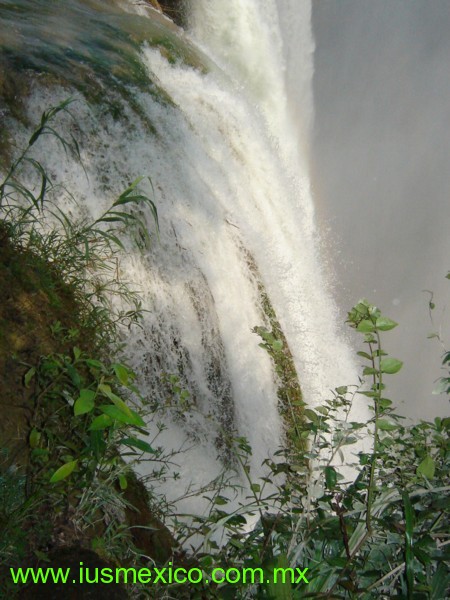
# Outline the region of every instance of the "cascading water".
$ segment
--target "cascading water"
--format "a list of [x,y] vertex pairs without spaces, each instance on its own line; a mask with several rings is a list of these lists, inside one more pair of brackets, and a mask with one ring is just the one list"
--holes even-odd
[[[127,353],[138,373],[144,395],[164,405],[169,392],[161,379],[161,373],[178,375],[181,386],[189,390],[191,410],[170,412],[158,441],[164,447],[191,449],[177,456],[182,483],[167,490],[171,498],[182,496],[186,482],[201,484],[213,478],[222,468],[224,432],[246,437],[253,449],[252,466],[259,473],[262,461],[282,443],[282,427],[277,407],[277,384],[271,363],[252,328],[268,323],[261,297],[261,287],[267,293],[289,344],[306,402],[318,405],[334,386],[358,380],[349,348],[338,332],[335,307],[319,259],[320,244],[308,179],[307,137],[312,117],[311,87],[313,48],[309,2],[263,0],[198,0],[192,4],[187,35],[144,7],[114,5],[112,13],[96,1],[71,3],[77,19],[65,18],[48,3],[51,19],[60,24],[60,44],[66,45],[60,61],[56,47],[45,53],[49,32],[39,29],[39,14],[30,17],[28,35],[34,34],[34,52],[53,61],[51,71],[58,79],[35,78],[27,104],[27,115],[35,123],[43,110],[73,94],[80,101],[72,106],[81,134],[82,159],[88,178],[78,163],[62,155],[55,140],[48,140],[44,164],[83,204],[78,208],[97,217],[132,180],[141,175],[151,175],[160,222],[160,237],[146,255],[131,249],[121,264],[122,275],[140,292],[145,310],[143,327],[127,337]],[[134,45],[133,72],[114,74],[115,53],[122,58],[129,49],[130,35]],[[88,65],[97,61],[81,86],[73,73],[64,73],[64,59]],[[111,102],[108,110],[102,110],[98,95]],[[25,135],[16,123],[17,139]],[[176,60],[182,54],[190,56],[188,61]]]

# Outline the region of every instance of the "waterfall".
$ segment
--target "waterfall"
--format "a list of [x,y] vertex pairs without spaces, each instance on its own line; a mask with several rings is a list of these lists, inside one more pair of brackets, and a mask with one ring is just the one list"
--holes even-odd
[[[277,385],[272,365],[253,328],[267,323],[261,299],[261,285],[268,294],[291,350],[306,402],[318,405],[333,387],[358,381],[350,349],[339,330],[336,309],[320,258],[320,236],[316,226],[308,173],[308,133],[313,119],[311,86],[314,44],[310,22],[311,2],[261,0],[200,0],[193,2],[186,34],[142,7],[114,5],[113,14],[106,14],[100,2],[71,2],[80,24],[71,21],[65,41],[68,57],[84,56],[82,47],[113,27],[135,37],[137,78],[121,82],[118,74],[110,87],[99,81],[102,94],[120,108],[104,110],[66,73],[66,81],[34,78],[27,106],[27,117],[35,123],[43,110],[72,95],[79,101],[73,104],[86,176],[79,164],[62,154],[55,140],[48,139],[43,163],[81,203],[78,209],[68,202],[67,211],[86,211],[97,217],[133,178],[150,175],[160,222],[160,236],[145,254],[131,248],[121,263],[121,275],[140,292],[145,310],[142,329],[126,334],[127,354],[137,372],[144,396],[164,406],[170,391],[160,374],[176,375],[190,395],[187,402],[193,410],[168,410],[158,444],[187,450],[176,457],[181,483],[168,485],[167,493],[173,498],[181,496],[188,481],[202,485],[222,469],[224,432],[246,437],[253,449],[252,466],[258,474],[262,461],[282,443],[282,426],[277,407]],[[18,141],[25,138],[24,127],[16,123]],[[178,60],[178,54],[189,54],[189,60]],[[164,42],[154,42],[158,35],[165,35]],[[96,52],[106,47],[98,42]],[[31,28],[36,37],[37,25]]]

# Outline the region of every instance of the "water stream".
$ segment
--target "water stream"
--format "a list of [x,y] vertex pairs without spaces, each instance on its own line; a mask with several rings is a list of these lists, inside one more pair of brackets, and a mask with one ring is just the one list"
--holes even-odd
[[[131,248],[121,265],[121,273],[141,294],[145,311],[143,329],[127,335],[127,352],[140,378],[144,395],[164,405],[170,392],[161,379],[161,373],[178,375],[181,386],[189,391],[192,410],[169,410],[158,444],[187,450],[176,458],[182,481],[166,490],[173,498],[182,495],[187,482],[204,483],[216,475],[224,462],[223,432],[247,437],[253,449],[252,466],[258,472],[265,457],[275,451],[283,439],[277,404],[277,382],[269,356],[259,346],[260,339],[251,330],[257,325],[268,325],[261,298],[261,284],[266,290],[289,344],[306,402],[318,405],[333,387],[358,381],[351,350],[339,331],[333,299],[321,264],[320,243],[308,177],[308,137],[313,117],[311,88],[313,42],[310,2],[263,0],[198,0],[189,14],[187,33],[175,28],[172,23],[139,5],[116,3],[113,11],[98,2],[70,2],[70,15],[53,2],[0,2],[0,20],[16,33],[12,37],[3,26],[0,40],[7,66],[21,72],[29,83],[24,89],[27,119],[36,123],[43,110],[72,95],[77,99],[72,108],[78,125],[68,120],[64,125],[79,135],[85,172],[49,138],[42,162],[80,201],[78,208],[67,203],[67,211],[86,211],[97,217],[133,178],[150,175],[160,221],[160,237],[145,254]],[[25,139],[26,127],[5,111],[0,114],[19,142]]]

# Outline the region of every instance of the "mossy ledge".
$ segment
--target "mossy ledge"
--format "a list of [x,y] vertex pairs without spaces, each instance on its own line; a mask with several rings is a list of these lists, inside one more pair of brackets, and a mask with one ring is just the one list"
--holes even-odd
[[284,423],[287,445],[294,451],[304,452],[306,450],[308,433],[302,426],[304,422],[303,409],[305,405],[298,376],[291,351],[266,289],[263,283],[255,261],[248,249],[242,248],[249,269],[256,282],[265,326],[255,326],[253,332],[259,335],[263,340],[260,346],[266,350],[272,359],[278,380],[278,386],[277,393],[279,401],[279,411]]

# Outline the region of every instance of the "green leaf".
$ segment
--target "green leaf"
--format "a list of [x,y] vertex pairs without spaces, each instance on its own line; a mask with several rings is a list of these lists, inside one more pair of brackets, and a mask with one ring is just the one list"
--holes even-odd
[[81,389],[80,394],[76,401],[74,405],[74,411],[75,417],[92,411],[95,406],[95,398],[96,394],[94,391],[87,389]]
[[97,360],[93,359],[86,359],[86,363],[89,367],[98,368],[104,370],[104,366],[103,363]]
[[80,375],[78,371],[73,365],[67,363],[66,368],[68,373],[71,378],[73,383],[77,388],[81,388],[82,382]]
[[219,495],[217,496],[216,496],[214,500],[214,504],[219,505],[224,505],[228,504],[229,500],[225,497]]
[[120,409],[114,405],[102,405],[98,407],[104,414],[122,423],[127,424],[134,425],[138,427],[145,427],[145,423],[141,417],[135,412],[130,410],[130,415],[126,414]]
[[126,490],[128,486],[128,483],[126,477],[122,474],[120,474],[118,480],[119,478],[119,485],[121,490]]
[[442,363],[445,364],[449,362],[450,362],[450,352],[446,352],[443,357],[442,359]]
[[41,437],[41,433],[35,428],[33,428],[29,436],[29,443],[31,448],[37,448]]
[[372,391],[358,391],[357,393],[365,396],[370,398],[374,398],[378,396],[378,392]]
[[439,563],[431,583],[431,591],[430,600],[440,600],[446,597],[446,593],[447,593],[450,586],[450,574],[445,564]]
[[417,468],[416,474],[422,475],[428,479],[433,479],[435,472],[435,462],[431,456],[427,455],[421,462]]
[[36,372],[36,368],[32,367],[27,372],[24,377],[24,384],[26,388],[28,388],[31,380],[34,376]]
[[337,473],[334,467],[330,466],[328,466],[324,468],[326,485],[329,490],[333,490],[335,488],[337,481]]
[[102,414],[95,418],[91,424],[89,428],[89,430],[94,431],[102,430],[107,428],[111,426],[113,423],[113,419],[106,414]]
[[363,376],[373,375],[378,373],[377,369],[370,367],[365,367],[363,370]]
[[380,361],[380,368],[383,373],[390,374],[395,374],[402,368],[403,362],[397,359],[393,358],[385,358]]
[[112,367],[113,368],[117,378],[120,382],[122,385],[127,386],[129,381],[130,375],[129,371],[124,365],[120,364],[113,364]]
[[[88,448],[89,452],[93,454],[97,461],[99,460],[104,453],[107,447],[107,443],[104,439],[104,434],[102,430],[93,430],[90,427],[90,434],[89,438],[90,440]],[[101,415],[102,417],[105,415]]]
[[100,391],[114,403],[114,404],[122,413],[130,418],[132,417],[132,411],[122,399],[112,392],[110,386],[101,383],[98,387],[99,391]]
[[439,395],[447,392],[450,386],[450,378],[446,377],[446,378],[442,377],[444,378],[440,378],[438,382],[432,391],[433,396],[434,395]]
[[375,329],[374,323],[369,320],[365,319],[361,321],[360,322],[357,327],[357,331],[364,333],[369,333],[374,331]]
[[390,399],[384,398],[380,398],[379,403],[380,408],[384,410],[388,408],[392,405],[392,401]]
[[50,479],[50,483],[55,483],[60,481],[68,477],[74,470],[79,460],[74,460],[66,463],[59,468],[55,472]]
[[148,452],[154,454],[158,452],[153,448],[148,443],[143,440],[133,437],[129,437],[121,440],[120,443],[126,445],[130,447],[134,447],[144,452]]
[[415,522],[414,511],[408,494],[406,491],[402,491],[402,495],[405,519],[405,565],[408,594],[408,599],[413,597],[414,571],[414,557],[412,549],[413,543],[414,520]]
[[399,425],[391,422],[385,419],[378,419],[377,422],[378,429],[385,431],[392,431],[398,429]]
[[318,424],[320,421],[321,420],[314,410],[310,409],[305,409],[303,414],[307,419],[316,424]]
[[382,331],[387,331],[393,329],[399,324],[394,321],[386,317],[382,316],[381,316],[377,318],[376,323],[376,328]]
[[335,389],[335,390],[338,395],[344,395],[346,394],[348,390],[348,386],[340,386]]

